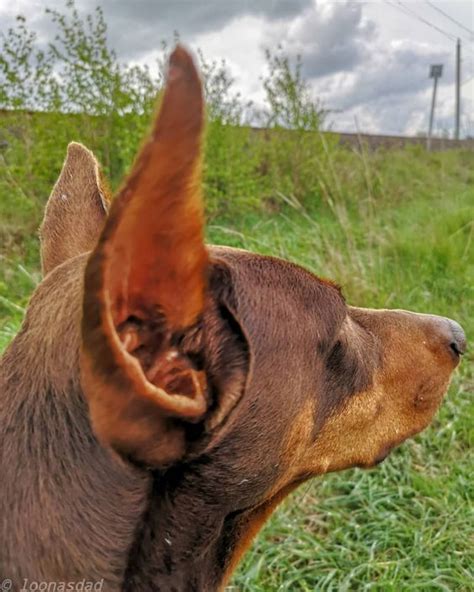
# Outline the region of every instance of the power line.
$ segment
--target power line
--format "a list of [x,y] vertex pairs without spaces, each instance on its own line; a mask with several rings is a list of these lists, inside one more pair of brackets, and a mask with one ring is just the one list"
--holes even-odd
[[469,78],[465,80],[461,83],[461,86],[465,86],[464,85],[469,83],[474,80],[474,75]]
[[454,42],[457,38],[455,36],[445,31],[422,17],[403,4],[400,0],[395,0],[396,4],[389,2],[389,0],[384,0],[386,4],[398,9],[405,13],[405,14],[417,19],[428,26],[436,30]]
[[[400,10],[402,13],[413,18],[415,18],[419,21],[427,25],[440,33],[452,41],[456,41],[458,37],[444,30],[425,19],[406,6],[399,0],[393,0],[392,2],[388,0],[383,0],[385,3],[393,8]],[[473,51],[468,48],[464,47],[464,51],[474,56]]]
[[425,0],[425,3],[448,19],[455,24],[461,28],[466,31],[472,36],[474,36],[474,31],[466,27],[461,23],[455,19],[438,7],[428,0]]
[[[460,57],[461,41],[458,36],[455,36],[447,31],[435,25],[411,9],[399,0],[383,0],[385,4],[397,9],[407,16],[409,16],[437,31],[452,41],[456,41],[456,46],[457,50],[456,57],[456,125],[455,137],[459,138],[461,112],[460,87],[474,79],[474,77],[472,77],[462,83],[460,81],[460,71],[461,55]],[[427,139],[427,148],[430,149],[431,137],[434,121],[434,111],[436,99],[437,81],[437,77],[431,75],[434,79],[434,85],[428,136]],[[425,0],[428,5],[432,4]],[[471,53],[468,48],[468,53]]]
[[[474,57],[474,53],[471,49],[467,48],[464,46],[463,48],[463,52],[466,53],[470,54],[470,56]],[[471,62],[469,63],[472,63],[472,59]]]

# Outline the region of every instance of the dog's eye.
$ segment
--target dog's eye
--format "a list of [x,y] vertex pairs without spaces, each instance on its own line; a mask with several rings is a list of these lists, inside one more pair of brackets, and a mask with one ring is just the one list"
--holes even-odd
[[327,366],[329,370],[335,371],[341,368],[342,364],[343,364],[344,358],[345,349],[341,341],[342,340],[337,340],[334,345],[331,351],[327,360]]

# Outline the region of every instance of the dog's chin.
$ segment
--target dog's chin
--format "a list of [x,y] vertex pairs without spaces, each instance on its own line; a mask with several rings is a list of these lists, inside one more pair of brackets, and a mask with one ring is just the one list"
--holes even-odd
[[381,452],[374,460],[372,464],[369,468],[374,468],[381,464],[390,454],[395,447],[395,446],[386,449]]
[[405,441],[423,431],[431,422],[430,420],[424,423],[424,424],[409,432],[407,435],[380,447],[379,451],[374,458],[369,461],[358,466],[360,468],[364,468],[369,469],[374,468],[381,464],[391,453],[395,449],[404,443]]
[[358,468],[369,469],[375,468],[388,458],[392,451],[403,443],[409,437],[415,434],[411,434],[408,436],[400,439],[396,441],[393,441],[388,444],[382,446],[379,450],[375,457],[366,462],[358,464]]
[[366,470],[374,469],[380,465],[390,454],[393,448],[390,449],[381,453],[374,458],[369,461],[357,463],[354,467]]

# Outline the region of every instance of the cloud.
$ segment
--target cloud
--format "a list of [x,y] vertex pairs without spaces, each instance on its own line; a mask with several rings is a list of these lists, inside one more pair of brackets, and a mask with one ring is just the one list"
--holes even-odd
[[[312,4],[313,0],[208,0],[204,1],[190,0],[138,0],[134,2],[127,0],[102,0],[101,5],[109,27],[111,45],[122,58],[137,58],[143,53],[159,46],[161,41],[172,39],[176,31],[186,43],[190,43],[197,35],[222,29],[234,20],[247,16],[257,16],[270,23],[294,18]],[[80,5],[89,10],[95,6],[95,0],[87,0]]]
[[[414,41],[403,41],[375,46],[372,58],[359,64],[348,80],[339,89],[339,93],[329,82],[329,87],[324,93],[329,102],[328,107],[345,112],[345,117],[339,118],[349,124],[347,117],[358,117],[361,130],[369,127],[371,131],[384,129],[386,133],[415,133],[425,129],[433,81],[428,76],[430,63],[448,63],[450,56],[444,49],[430,47]],[[453,83],[453,71],[447,68],[440,84],[440,93],[443,88],[449,89]],[[364,123],[364,114],[370,113],[371,126]]]
[[395,99],[389,96],[380,97],[377,101],[371,103],[370,107],[362,103],[348,109],[342,113],[333,115],[334,129],[345,131],[357,131],[369,133],[402,134],[414,135],[420,132],[425,132],[427,127],[427,120],[430,103],[430,93],[426,91],[421,93],[400,95]]
[[[428,78],[429,63],[442,63],[447,61],[450,56],[446,51],[429,48],[417,42],[406,41],[385,46],[375,47],[370,59],[364,60],[353,73],[352,82],[346,86],[343,92],[339,97],[335,98],[336,108],[344,109],[364,103],[370,103],[388,99],[396,102],[398,96],[420,92],[431,86],[433,81]],[[452,82],[449,70],[442,79],[443,84]]]
[[[159,48],[163,40],[171,41],[176,31],[186,43],[191,43],[197,35],[212,31],[217,31],[236,19],[247,16],[261,17],[262,21],[272,23],[291,19],[313,4],[313,0],[134,0],[76,0],[76,7],[81,15],[93,12],[98,4],[102,8],[108,28],[108,34],[110,45],[117,53],[122,60],[137,60],[143,55]],[[54,30],[49,17],[45,16],[44,7],[48,7],[63,12],[68,12],[63,0],[50,0],[45,4],[39,4],[31,11],[32,0],[19,0],[8,6],[0,6],[0,12],[3,28],[13,24],[13,17],[19,13],[26,15],[30,22],[34,24],[40,38],[48,39],[54,37]]]
[[301,56],[303,63],[303,74],[308,78],[315,78],[344,71],[350,71],[362,61],[368,57],[368,46],[375,36],[376,32],[376,25],[371,21],[363,18],[363,4],[348,1],[335,3],[323,2],[315,3],[300,14],[289,24],[278,23],[271,28],[267,36],[266,43],[270,48],[278,44],[291,56]]
[[[247,15],[262,16],[271,21],[294,17],[313,4],[313,0],[208,0],[199,2],[195,0],[137,0],[133,3],[128,0],[102,0],[100,5],[110,18],[133,20],[134,23],[142,23],[151,28],[171,30],[178,29],[183,32],[195,34],[215,29],[235,18]],[[79,6],[93,8],[96,4],[95,0],[83,0]]]
[[[361,130],[401,133],[424,129],[429,108],[432,81],[428,77],[429,64],[438,62],[446,65],[440,87],[438,121],[447,126],[451,117],[454,73],[454,48],[452,43],[434,30],[394,8],[388,10],[384,3],[337,0],[101,0],[108,29],[109,45],[116,50],[120,61],[153,64],[163,40],[173,41],[174,31],[178,31],[183,41],[195,48],[201,47],[207,60],[224,58],[236,80],[236,85],[244,97],[260,105],[263,99],[261,76],[265,74],[266,65],[262,49],[266,47],[275,52],[279,44],[291,58],[301,55],[303,62],[303,75],[309,81],[315,97],[322,99],[326,108],[338,111],[333,118],[339,128],[354,129],[354,116],[358,117]],[[44,4],[37,0],[0,1],[1,30],[5,30],[18,12],[26,14],[30,27],[37,31],[40,44],[45,45],[56,33],[50,19],[44,15]],[[452,15],[466,23],[472,12],[472,3],[461,1],[452,5]],[[82,15],[92,12],[99,0],[76,0],[76,6]],[[46,6],[65,12],[64,0],[47,0]],[[463,64],[466,78],[474,65],[465,54]],[[463,90],[465,96],[472,95],[472,87],[465,86]],[[448,23],[437,22],[444,29]]]
[[449,87],[453,82],[452,54],[443,46],[411,39],[391,40],[381,36],[378,24],[364,16],[364,4],[351,2],[323,2],[319,1],[285,25],[278,23],[272,24],[267,32],[265,42],[268,47],[274,47],[277,43],[292,57],[301,56],[303,63],[303,74],[309,81],[314,96],[322,100],[324,107],[335,112],[331,119],[337,129],[354,130],[357,121],[361,130],[375,132],[380,129],[390,133],[403,133],[424,130],[429,104],[429,98],[432,81],[428,76],[429,65],[433,63],[443,63],[447,65],[440,86]]

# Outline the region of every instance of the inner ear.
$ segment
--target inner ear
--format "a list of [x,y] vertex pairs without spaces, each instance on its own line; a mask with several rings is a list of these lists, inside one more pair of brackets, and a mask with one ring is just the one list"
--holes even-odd
[[229,421],[232,416],[232,412],[239,402],[244,392],[251,373],[252,357],[249,339],[239,318],[237,303],[233,289],[231,271],[225,264],[220,262],[213,265],[209,281],[209,290],[213,297],[205,312],[203,319],[203,349],[205,356],[206,373],[212,397],[212,403],[206,417],[205,423],[207,431],[211,433],[219,427],[219,438],[223,435],[222,427],[224,423]]
[[173,333],[166,328],[166,320],[162,315],[155,313],[153,317],[147,316],[142,318],[131,315],[116,328],[117,333],[124,349],[139,362],[141,368],[148,382],[163,389],[170,395],[181,395],[192,398],[199,392],[204,391],[204,383],[199,378],[199,374],[191,356],[182,353],[182,345],[186,333],[192,335],[199,334],[199,322],[184,334],[180,332]]

